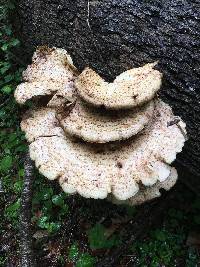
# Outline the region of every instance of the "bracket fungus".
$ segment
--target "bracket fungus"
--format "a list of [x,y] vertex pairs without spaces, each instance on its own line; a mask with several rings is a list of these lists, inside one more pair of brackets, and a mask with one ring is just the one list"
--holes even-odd
[[134,108],[134,110],[124,110],[114,111],[99,109],[92,107],[88,105],[83,101],[78,98],[75,105],[72,110],[66,117],[61,119],[60,123],[65,132],[66,132],[70,135],[76,136],[86,141],[96,143],[105,143],[113,141],[117,141],[127,139],[132,136],[135,135],[142,130],[152,117],[154,109],[154,102],[152,101],[144,105],[140,108]]
[[[57,179],[64,191],[70,194],[78,193],[84,197],[98,199],[107,198],[115,203],[127,203],[131,205],[139,204],[159,196],[161,188],[168,190],[174,185],[177,179],[177,171],[169,165],[175,160],[177,153],[181,152],[186,137],[185,123],[179,118],[175,117],[170,107],[155,96],[161,85],[162,74],[154,68],[154,63],[126,71],[118,76],[113,83],[108,83],[92,70],[87,68],[79,75],[69,55],[62,49],[52,49],[41,47],[34,53],[32,65],[28,67],[24,74],[25,83],[18,86],[15,93],[16,100],[21,104],[37,95],[47,95],[51,97],[43,107],[36,105],[26,113],[21,123],[21,127],[24,132],[29,143],[29,149],[30,155],[40,172],[50,180]],[[33,91],[37,82],[40,89]]]
[[103,79],[95,72],[91,68],[86,68],[78,77],[75,82],[78,93],[85,101],[91,103],[92,105],[105,107],[109,109],[123,109],[132,108],[151,100],[159,89],[161,85],[161,81],[162,75],[158,70],[153,69],[156,63],[151,63],[141,67],[132,69],[124,72],[118,76],[116,78],[113,83],[108,83]]
[[32,62],[23,73],[23,80],[26,81],[18,86],[15,92],[15,98],[19,104],[24,104],[28,100],[37,97],[49,95],[55,95],[54,98],[58,95],[67,99],[71,100],[75,92],[74,87],[74,80],[78,72],[74,66],[71,58],[64,49],[51,49],[47,47],[43,46],[36,50],[33,56]]

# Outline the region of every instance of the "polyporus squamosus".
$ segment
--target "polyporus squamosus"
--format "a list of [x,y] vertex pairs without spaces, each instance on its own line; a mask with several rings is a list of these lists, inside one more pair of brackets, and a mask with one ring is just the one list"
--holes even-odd
[[23,73],[23,80],[26,81],[18,86],[15,92],[15,97],[18,103],[23,104],[28,100],[34,98],[32,97],[37,97],[49,95],[54,95],[54,98],[59,97],[63,97],[67,100],[71,101],[73,98],[75,92],[74,87],[74,80],[77,74],[77,70],[74,66],[71,58],[64,49],[52,49],[45,47],[40,47],[33,55],[32,65],[29,65],[27,69]]
[[142,67],[132,69],[124,72],[118,76],[116,78],[113,83],[108,83],[103,79],[95,72],[91,68],[86,68],[79,76],[76,80],[75,83],[79,94],[85,101],[90,103],[95,106],[102,106],[109,109],[122,109],[132,108],[136,106],[141,105],[146,102],[151,100],[160,88],[162,75],[159,71],[153,69],[156,63],[146,64],[146,65]]
[[152,117],[154,109],[154,101],[143,105],[141,108],[134,108],[134,110],[130,110],[106,111],[89,106],[83,100],[77,99],[74,107],[71,111],[67,116],[60,119],[60,123],[65,132],[71,135],[79,137],[84,140],[88,142],[101,143],[105,143],[113,141],[117,141],[127,139],[141,131],[148,123]]
[[[34,93],[29,91],[32,84],[40,79],[36,69],[45,74],[42,78],[43,82],[51,80],[51,72],[55,85],[54,90],[48,91],[48,81],[43,89],[44,94],[50,94],[51,98],[46,107],[36,107],[27,113],[21,124],[21,128],[25,132],[27,140],[31,143],[29,147],[31,156],[40,172],[50,180],[57,179],[64,191],[71,194],[78,193],[87,198],[107,198],[118,203],[124,202],[132,205],[141,203],[159,196],[161,187],[168,191],[177,181],[177,172],[169,165],[176,159],[176,153],[181,151],[185,141],[185,124],[178,118],[174,116],[170,107],[160,100],[153,97],[161,84],[161,75],[158,71],[153,69],[154,64],[150,64],[124,72],[115,79],[114,86],[105,82],[93,71],[86,69],[79,76],[75,68],[70,60],[70,69],[68,63],[69,57],[65,51],[53,48],[45,50],[45,55],[38,49],[34,56],[34,62],[25,73],[25,78],[30,77],[29,85],[23,84],[18,87],[15,94],[18,102],[23,103],[25,99],[33,98]],[[59,65],[63,73],[62,88],[60,85],[61,77],[53,72],[57,70]],[[97,87],[89,87],[98,80],[101,84],[102,95]],[[89,99],[84,95],[89,92]],[[65,87],[70,88],[66,94]],[[109,94],[113,97],[112,101],[108,96]],[[88,76],[88,71],[93,74]]]
[[168,178],[161,182],[161,181],[156,182],[155,184],[150,187],[141,188],[139,192],[134,196],[124,201],[121,201],[117,199],[112,195],[111,195],[107,198],[115,204],[127,204],[132,206],[133,205],[138,205],[143,203],[147,201],[161,196],[160,189],[163,189],[167,191],[170,190],[171,187],[173,187],[177,180],[178,176],[176,169],[172,167],[169,175]]

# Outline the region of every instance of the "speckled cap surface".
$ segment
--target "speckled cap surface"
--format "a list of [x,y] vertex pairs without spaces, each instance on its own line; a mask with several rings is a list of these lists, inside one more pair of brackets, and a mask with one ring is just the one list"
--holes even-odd
[[109,83],[100,77],[96,72],[89,68],[86,68],[78,77],[75,82],[78,93],[85,101],[90,103],[95,106],[103,106],[108,109],[125,109],[134,107],[142,104],[152,99],[161,86],[161,82],[162,74],[158,71],[154,69],[155,63],[151,63],[139,68],[137,68],[126,71],[118,76],[116,78],[113,83]]
[[76,76],[77,72],[76,68],[74,66],[71,58],[64,49],[57,49],[53,48],[39,47],[33,56],[32,60],[32,64],[28,66],[26,70],[23,73],[23,80],[26,81],[18,86],[15,91],[15,97],[18,103],[23,104],[28,100],[34,97],[38,96],[53,95],[57,93],[67,98],[69,94],[69,98],[75,92],[74,85],[74,80]]
[[[77,192],[81,195],[88,198],[106,198],[108,194],[112,193],[116,199],[123,200],[129,199],[139,191],[139,182],[146,186],[152,186],[158,181],[162,182],[168,178],[171,168],[169,165],[175,158],[177,153],[181,151],[184,144],[185,139],[179,127],[175,124],[168,126],[169,121],[174,120],[174,116],[169,106],[161,101],[157,101],[153,121],[140,135],[127,141],[102,144],[92,144],[76,140],[64,135],[61,130],[51,136],[40,136],[41,130],[41,124],[37,123],[29,123],[27,130],[23,124],[25,132],[35,132],[34,137],[35,141],[30,144],[30,156],[35,162],[41,173],[49,179],[58,179],[64,191],[69,192]],[[185,124],[180,121],[180,126],[185,132]],[[57,123],[53,122],[52,128],[59,127]],[[49,124],[46,131],[50,131]],[[44,122],[44,128],[47,126]]]
[[98,109],[91,106],[88,106],[85,102],[78,99],[74,107],[68,115],[60,120],[61,125],[65,132],[72,136],[76,136],[88,142],[97,143],[105,143],[115,141],[124,140],[129,138],[135,135],[143,129],[148,123],[151,119],[153,115],[154,109],[154,101],[151,101],[139,108],[135,108],[131,110],[110,111],[106,110]]

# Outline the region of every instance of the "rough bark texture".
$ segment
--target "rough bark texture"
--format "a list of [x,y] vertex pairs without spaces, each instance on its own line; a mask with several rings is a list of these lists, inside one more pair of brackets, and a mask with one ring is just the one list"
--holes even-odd
[[66,48],[72,56],[77,67],[81,69],[89,65],[103,75],[106,79],[112,80],[116,75],[125,70],[149,62],[159,60],[158,69],[164,73],[164,81],[161,92],[161,97],[173,107],[175,113],[181,116],[187,123],[187,128],[189,135],[189,141],[185,144],[184,152],[179,157],[180,162],[195,174],[200,175],[200,69],[200,55],[199,50],[200,42],[199,33],[200,25],[200,0],[157,0],[153,1],[147,0],[109,0],[89,1],[81,0],[77,1],[67,0],[19,0],[18,28],[27,54],[32,52],[36,45],[46,44]]

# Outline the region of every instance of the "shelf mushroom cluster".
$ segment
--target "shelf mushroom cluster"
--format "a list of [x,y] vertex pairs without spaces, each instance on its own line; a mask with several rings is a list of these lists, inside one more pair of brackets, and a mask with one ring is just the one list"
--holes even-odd
[[[34,54],[32,63],[23,74],[24,83],[20,84],[15,91],[15,97],[18,103],[23,104],[30,99],[34,102],[37,98],[37,104],[26,113],[21,123],[21,127],[24,132],[29,143],[30,156],[35,162],[36,166],[43,175],[51,180],[57,179],[64,191],[70,194],[78,193],[87,198],[102,199],[107,198],[115,203],[127,203],[132,205],[139,204],[159,196],[161,188],[168,190],[174,185],[177,179],[177,171],[169,165],[175,160],[177,153],[181,151],[185,141],[186,132],[184,123],[179,117],[175,117],[169,105],[158,99],[156,94],[161,86],[162,73],[154,69],[155,63],[146,64],[145,66],[128,70],[119,75],[112,83],[108,83],[90,68],[85,68],[81,74],[74,66],[70,56],[63,49],[40,47]],[[42,101],[42,96],[47,99]]]

